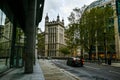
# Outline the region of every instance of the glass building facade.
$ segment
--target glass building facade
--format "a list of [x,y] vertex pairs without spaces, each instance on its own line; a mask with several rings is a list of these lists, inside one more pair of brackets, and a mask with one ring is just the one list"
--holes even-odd
[[1,10],[0,13],[0,73],[1,73],[11,68],[12,67],[22,67],[23,65],[23,58],[22,60],[23,56],[22,58],[23,55],[22,55],[24,48],[24,35],[23,31],[19,28],[16,28],[16,37],[15,42],[14,51],[12,51],[12,43],[13,39],[12,41],[13,31],[13,25]]
[[118,19],[118,28],[120,34],[120,1],[118,0],[116,0],[116,6]]
[[[11,32],[11,25],[10,27],[5,29],[5,19],[5,15],[0,9],[0,73],[8,69],[9,69],[10,65],[9,66],[10,60],[10,48],[11,36],[10,38]],[[7,27],[9,24],[6,25]]]

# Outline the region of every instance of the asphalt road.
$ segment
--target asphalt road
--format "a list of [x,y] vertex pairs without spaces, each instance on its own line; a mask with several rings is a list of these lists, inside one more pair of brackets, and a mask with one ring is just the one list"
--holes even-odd
[[82,80],[120,80],[120,68],[116,67],[114,67],[107,65],[99,65],[95,63],[90,63],[86,62],[84,66],[85,67],[74,67],[68,66],[66,65],[66,61],[64,60],[51,60],[52,64],[53,62],[54,64],[62,69],[63,69],[73,74],[78,77]]

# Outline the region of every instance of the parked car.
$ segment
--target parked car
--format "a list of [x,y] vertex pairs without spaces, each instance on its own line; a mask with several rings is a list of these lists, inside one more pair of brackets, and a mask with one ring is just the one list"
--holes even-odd
[[72,66],[78,66],[82,67],[84,64],[84,60],[78,57],[71,57],[67,59],[67,65]]

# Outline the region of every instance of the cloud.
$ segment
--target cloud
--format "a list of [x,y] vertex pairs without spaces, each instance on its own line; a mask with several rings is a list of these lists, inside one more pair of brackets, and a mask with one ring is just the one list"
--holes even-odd
[[92,2],[96,0],[45,0],[44,8],[42,21],[40,22],[39,26],[42,30],[43,32],[45,27],[44,25],[45,21],[44,23],[45,19],[46,13],[48,13],[49,19],[52,20],[54,19],[55,21],[58,14],[59,14],[61,19],[64,18],[65,23],[65,27],[68,23],[68,22],[67,18],[75,7],[77,7],[81,8],[84,4],[88,5]]

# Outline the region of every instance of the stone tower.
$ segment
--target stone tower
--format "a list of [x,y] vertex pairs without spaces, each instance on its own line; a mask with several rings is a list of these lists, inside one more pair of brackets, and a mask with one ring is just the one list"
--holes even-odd
[[61,54],[59,50],[60,48],[61,47],[65,45],[64,38],[64,20],[60,21],[60,18],[58,14],[56,21],[55,20],[51,21],[49,21],[48,13],[45,18],[45,56],[48,57],[48,56],[53,57],[60,57],[64,55],[62,54]]

